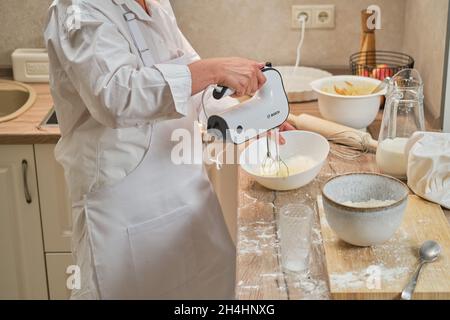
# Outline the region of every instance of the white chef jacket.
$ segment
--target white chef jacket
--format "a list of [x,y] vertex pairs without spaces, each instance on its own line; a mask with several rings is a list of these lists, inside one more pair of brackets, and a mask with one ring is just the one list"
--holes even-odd
[[[62,136],[55,150],[56,159],[63,165],[73,202],[80,200],[84,194],[115,183],[128,175],[141,161],[149,144],[152,122],[181,118],[193,110],[187,110],[192,88],[191,75],[188,66],[170,63],[182,55],[189,55],[192,62],[200,58],[180,31],[168,0],[162,0],[161,4],[152,0],[147,0],[152,10],[152,16],[148,15],[142,7],[133,0],[55,0],[49,10],[45,36],[50,60],[51,74],[50,85]],[[81,264],[82,288],[74,294],[80,298],[97,298],[95,278],[92,272],[91,255],[83,210],[79,209],[73,212],[74,225],[73,250],[77,263]],[[123,16],[124,12],[121,7],[124,2],[137,15],[139,25],[155,63],[153,67],[144,67]],[[221,104],[234,104],[233,100]]]

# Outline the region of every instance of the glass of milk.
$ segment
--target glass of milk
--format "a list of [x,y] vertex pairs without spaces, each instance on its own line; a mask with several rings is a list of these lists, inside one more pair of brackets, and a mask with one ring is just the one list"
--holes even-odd
[[308,206],[301,204],[289,204],[280,209],[278,222],[279,224],[278,228],[280,241],[282,265],[285,270],[296,272],[302,271],[308,269],[311,244],[311,234],[314,211]]
[[402,179],[406,179],[408,156],[405,152],[406,143],[414,132],[419,131],[425,131],[423,101],[423,83],[420,75],[418,71],[414,69],[404,69],[397,73],[390,81],[386,97],[386,101],[380,133],[378,141],[379,143],[377,150],[376,161],[379,168],[383,173]]

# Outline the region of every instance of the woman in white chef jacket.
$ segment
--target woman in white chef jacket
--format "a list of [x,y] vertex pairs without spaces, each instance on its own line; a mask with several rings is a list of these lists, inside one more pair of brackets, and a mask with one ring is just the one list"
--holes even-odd
[[55,152],[57,159],[64,167],[73,202],[73,254],[81,272],[81,287],[72,292],[72,298],[83,299],[222,299],[233,298],[235,270],[235,250],[224,223],[218,203],[202,166],[193,164],[174,165],[170,157],[174,143],[170,139],[173,129],[185,128],[194,134],[194,123],[198,115],[200,92],[213,83],[235,88],[237,95],[252,94],[266,82],[259,63],[241,58],[230,58],[201,60],[178,29],[169,0],[156,1],[126,0],[56,0],[50,7],[45,37],[49,53],[51,69],[51,88],[62,135]]

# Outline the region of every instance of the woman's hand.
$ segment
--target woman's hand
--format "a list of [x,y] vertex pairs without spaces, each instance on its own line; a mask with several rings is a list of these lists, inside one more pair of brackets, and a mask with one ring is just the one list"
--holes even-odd
[[228,87],[235,91],[234,97],[238,97],[246,95],[252,95],[264,85],[266,79],[261,70],[266,64],[242,58],[215,58],[211,59],[206,59],[197,61],[189,65],[192,77],[192,95],[204,90],[208,85],[215,84]]
[[266,81],[266,79],[261,70],[266,65],[263,63],[259,63],[251,60],[240,58],[227,58],[223,59],[218,59],[215,65],[216,83],[219,85],[231,88],[235,90],[235,96],[238,97],[246,95],[252,95],[263,86]]
[[[286,131],[297,130],[295,127],[286,121],[278,127],[279,131],[282,132]],[[279,144],[283,145],[287,142],[286,141],[283,137],[282,134],[280,134],[278,135],[279,139]],[[271,135],[271,131],[268,131],[267,135]]]
[[286,122],[283,123],[279,128],[280,132],[287,131],[297,130],[293,125],[286,121]]
[[[296,129],[296,128],[288,122],[286,120],[279,128],[280,132],[287,131],[297,130]],[[284,138],[283,138],[281,134],[279,135],[280,139],[280,144],[285,144],[286,142]]]

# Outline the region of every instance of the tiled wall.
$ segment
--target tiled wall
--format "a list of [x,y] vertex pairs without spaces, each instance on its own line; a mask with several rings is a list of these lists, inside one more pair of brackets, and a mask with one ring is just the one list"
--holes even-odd
[[[295,4],[336,4],[336,28],[332,30],[307,30],[302,57],[302,65],[329,67],[337,67],[348,66],[348,55],[359,50],[360,26],[360,11],[373,3],[379,5],[382,11],[382,30],[377,31],[377,49],[401,51],[413,55],[417,62],[417,66],[424,77],[426,86],[427,106],[435,117],[439,115],[445,42],[448,0],[171,0],[179,22],[180,27],[202,57],[225,56],[242,56],[263,61],[270,61],[276,64],[294,64],[296,49],[299,38],[299,30],[292,30],[290,26],[291,6]],[[42,31],[47,9],[52,0],[0,0],[0,66],[11,65],[10,55],[16,47],[43,47]]]
[[0,66],[11,65],[11,61],[10,56],[14,49],[19,47],[32,48],[44,46],[42,34],[47,10],[52,0],[0,0]]
[[407,0],[406,7],[405,31],[404,38],[404,49],[412,54],[416,58],[416,63],[415,67],[419,70],[425,84],[425,103],[428,109],[434,118],[439,118],[441,109],[441,101],[443,78],[443,67],[445,52],[445,46],[447,23],[446,19],[442,19],[442,16],[447,14],[449,4],[448,0]]
[[[290,24],[291,5],[296,4],[336,4],[336,28],[332,30],[307,30],[302,60],[304,65],[340,66],[347,65],[348,56],[359,49],[360,23],[360,11],[371,4],[377,4],[382,8],[383,28],[378,35],[379,49],[401,50],[404,21],[405,0],[171,0],[181,28],[197,50],[203,57],[222,56],[242,56],[262,60],[269,60],[278,64],[291,64],[295,62],[295,53],[300,31],[291,29]],[[16,47],[43,47],[42,32],[46,11],[52,0],[0,0],[0,65],[10,65],[10,55]]]
[[299,30],[291,30],[291,6],[295,4],[336,4],[336,28],[332,30],[307,30],[302,57],[302,65],[329,66],[342,66],[348,64],[349,55],[359,50],[360,32],[360,11],[372,4],[378,4],[382,11],[382,29],[377,33],[378,49],[401,50],[403,37],[404,23],[405,0],[172,0],[173,5],[181,28],[200,54],[205,57],[234,55],[248,57],[264,61],[269,60],[277,64],[295,64],[296,49],[299,39]]

